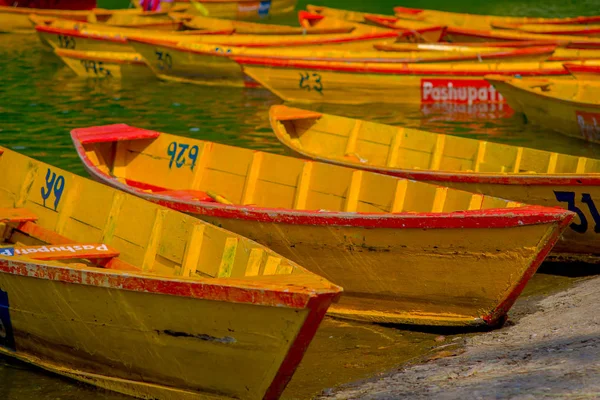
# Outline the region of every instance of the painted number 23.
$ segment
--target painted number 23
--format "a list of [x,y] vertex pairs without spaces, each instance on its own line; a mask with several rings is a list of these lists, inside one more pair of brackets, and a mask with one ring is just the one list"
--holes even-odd
[[64,177],[55,173],[48,169],[45,180],[46,182],[46,187],[41,187],[41,194],[43,201],[44,207],[47,207],[46,202],[53,194],[54,198],[53,209],[56,210],[60,202],[65,186],[65,181]]
[[[568,210],[576,213],[580,221],[579,223],[572,222],[569,228],[578,233],[585,233],[588,229],[588,220],[583,212],[575,203],[576,197],[574,192],[569,192],[555,191],[555,196],[558,202],[566,203]],[[600,233],[600,214],[594,202],[589,193],[583,193],[580,202],[586,205],[594,221],[594,233]]]
[[180,168],[184,166],[186,162],[186,157],[191,160],[191,170],[193,171],[198,157],[199,149],[196,145],[190,147],[188,144],[184,144],[175,142],[169,144],[167,153],[170,157],[169,168],[173,168],[172,167],[174,163],[177,168]]

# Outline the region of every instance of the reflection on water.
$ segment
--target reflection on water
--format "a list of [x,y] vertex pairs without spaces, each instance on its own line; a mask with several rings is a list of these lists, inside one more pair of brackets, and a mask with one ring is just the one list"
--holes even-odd
[[[218,142],[280,153],[285,152],[271,133],[267,112],[271,105],[280,103],[279,99],[264,89],[213,88],[162,82],[154,80],[130,82],[92,80],[77,78],[52,54],[43,49],[34,35],[0,35],[0,144],[81,175],[84,171],[71,143],[69,132],[72,128],[103,124],[120,123]],[[448,336],[443,343],[436,342],[437,333],[422,333],[381,326],[343,322],[326,319],[283,398],[307,398],[324,388],[370,376],[379,371],[388,369],[451,341],[454,336]],[[470,105],[446,105],[432,104],[423,106],[380,105],[358,106],[314,105],[305,107],[324,112],[476,138],[589,156],[599,155],[599,147],[526,125],[521,116],[512,114],[505,106],[480,104]],[[118,400],[123,396],[96,390],[46,374],[18,363],[0,358],[0,400],[103,399]],[[480,13],[502,5],[502,11],[510,13],[524,12],[524,7],[532,7],[529,3],[515,0],[491,3],[474,0],[455,2],[428,0],[427,5],[451,9],[468,9],[472,6]],[[526,290],[531,294],[539,295],[571,283],[573,278],[538,274]],[[547,15],[570,8],[569,15],[577,14],[572,3],[552,0]],[[332,6],[360,9],[371,8],[371,4],[361,1],[341,2],[337,0],[326,3]],[[382,1],[373,6],[373,11],[386,12],[396,3]],[[406,6],[423,6],[423,1],[403,1]]]

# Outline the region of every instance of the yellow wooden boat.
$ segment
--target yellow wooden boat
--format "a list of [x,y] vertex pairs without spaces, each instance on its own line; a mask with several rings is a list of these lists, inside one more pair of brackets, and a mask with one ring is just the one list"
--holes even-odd
[[237,47],[209,44],[181,42],[174,44],[148,39],[129,39],[129,43],[144,57],[150,67],[159,78],[169,80],[207,85],[246,87],[254,87],[259,85],[244,73],[241,66],[235,61],[235,57],[264,57],[280,61],[291,60],[306,60],[326,62],[360,62],[397,64],[412,63],[438,63],[443,62],[466,63],[477,62],[481,64],[497,63],[499,59],[513,62],[543,60],[551,56],[554,52],[555,46],[521,49],[494,49],[468,53],[448,52],[410,52],[382,53],[378,51],[353,51],[337,50],[338,46],[323,47],[301,46],[290,48],[269,48]]
[[515,110],[524,113],[527,121],[564,134],[600,144],[600,101],[597,96],[600,90],[600,81],[596,80],[589,81],[580,79],[562,80],[536,79],[513,79],[508,77],[490,76],[486,78],[505,98],[511,107]]
[[[290,35],[348,33],[353,31],[356,28],[350,24],[342,24],[338,26],[325,27],[313,26],[306,27],[269,24],[214,18],[202,16],[191,16],[189,19],[184,16],[183,25],[189,29],[218,30],[230,30],[236,34],[269,35]],[[175,16],[175,18],[181,18],[181,16]]]
[[234,60],[243,66],[243,72],[284,100],[308,103],[317,102],[347,104],[382,103],[410,103],[423,104],[456,103],[460,104],[503,103],[504,99],[483,77],[490,74],[533,76],[546,76],[555,78],[570,77],[561,62],[440,63],[429,63],[425,64],[413,63],[398,64],[384,63],[335,62],[300,60],[286,60],[264,57],[234,56]]
[[[395,126],[391,126],[280,106],[271,109],[271,123],[278,138],[281,142],[304,157],[339,165],[440,184],[480,194],[495,196],[520,202],[552,207],[559,206],[575,212],[577,216],[554,248],[553,254],[588,260],[598,261],[600,256],[600,218],[595,201],[600,202],[600,160],[446,135]],[[545,118],[552,118],[550,113],[546,113]]]
[[301,25],[306,26],[310,26],[319,23],[322,18],[331,18],[365,24],[370,24],[402,32],[405,39],[411,42],[429,42],[434,43],[441,40],[445,32],[445,25],[433,24],[419,21],[407,20],[400,21],[396,24],[386,23],[390,17],[384,15],[361,13],[361,12],[341,10],[327,7],[307,5],[308,11],[299,11],[298,15]]
[[193,3],[189,0],[175,0],[175,6],[185,5],[189,6],[188,12],[211,17],[238,20],[257,20],[269,17],[274,17],[292,13],[296,6],[297,0],[195,0]]
[[[252,399],[277,398],[285,388],[331,302],[337,297],[341,289],[266,248],[241,236],[18,154],[0,147],[0,218],[4,233],[0,246],[0,353],[27,362],[56,373],[104,388],[145,399]],[[149,134],[130,129],[128,136],[142,138]],[[110,130],[105,130],[97,134],[110,138]]]
[[132,79],[145,79],[156,76],[148,67],[142,56],[136,53],[114,52],[101,52],[72,50],[56,48],[54,51],[68,67],[72,69],[78,76],[85,77],[98,78],[119,79],[123,78]]
[[13,32],[34,33],[29,17],[32,15],[45,18],[59,18],[78,21],[89,22],[100,22],[118,25],[136,24],[142,22],[157,21],[161,20],[166,21],[172,21],[166,12],[148,12],[134,9],[112,10],[104,9],[82,10],[66,10],[42,9],[19,7],[12,7],[0,6],[0,32]]
[[153,139],[131,139],[126,134],[135,127],[93,127],[94,131],[111,130],[111,142],[101,142],[88,133],[90,129],[77,129],[72,132],[74,144],[86,168],[95,179],[114,187],[195,216],[251,238],[300,263],[310,270],[344,287],[345,293],[340,302],[330,308],[330,314],[343,318],[383,322],[438,325],[493,325],[501,320],[571,218],[571,214],[562,210],[529,206],[426,184],[236,147],[149,131]]
[[600,16],[592,16],[565,18],[516,17],[512,16],[479,15],[475,14],[459,13],[427,9],[423,9],[404,7],[394,7],[395,15],[401,18],[421,20],[433,23],[442,23],[449,26],[460,27],[467,27],[473,29],[488,29],[492,28],[494,23],[510,24],[587,24],[600,22]]

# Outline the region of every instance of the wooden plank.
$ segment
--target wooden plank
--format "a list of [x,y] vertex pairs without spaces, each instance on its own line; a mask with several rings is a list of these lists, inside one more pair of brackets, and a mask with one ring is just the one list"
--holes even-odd
[[194,168],[194,173],[190,188],[194,189],[198,189],[200,188],[203,176],[208,164],[209,164],[212,153],[213,143],[209,142],[204,142],[202,149],[202,151],[198,157],[197,161]]
[[434,199],[432,207],[432,212],[443,212],[448,190],[448,187],[437,187],[435,193]]
[[588,160],[588,158],[584,157],[579,157],[578,160],[576,169],[575,173],[585,173],[586,168]]
[[404,206],[405,200],[407,193],[408,183],[409,181],[405,179],[399,179],[397,183],[395,192],[394,197],[392,202],[392,206],[390,211],[393,213],[402,212]]
[[22,256],[33,259],[40,260],[54,260],[77,259],[101,259],[117,257],[120,253],[116,250],[111,248],[105,244],[72,244],[33,246],[22,246],[6,248],[0,248],[0,255],[5,256]]
[[513,170],[513,173],[519,173],[520,171],[520,166],[522,161],[523,155],[523,147],[518,147]]
[[184,277],[191,277],[196,272],[202,250],[202,245],[204,236],[205,224],[195,224],[192,228],[187,241],[181,266],[180,275]]
[[440,134],[437,137],[436,145],[435,145],[429,169],[434,170],[438,170],[440,166],[444,151],[445,143],[445,135]]
[[116,148],[115,155],[112,172],[113,176],[124,179],[126,177],[127,161],[127,154],[128,142],[120,142],[115,143]]
[[272,256],[269,256],[266,263],[263,274],[265,276],[271,275],[275,275],[278,267],[279,266],[281,262],[281,258],[276,257]]
[[25,208],[0,208],[0,222],[5,222],[10,223],[31,221],[35,221],[39,218],[29,210]]
[[348,155],[353,154],[356,150],[356,145],[359,133],[362,125],[362,121],[357,119],[351,131],[346,144],[345,153],[343,154]]
[[259,276],[260,268],[265,251],[259,248],[253,248],[250,253],[246,269],[245,275],[246,277]]
[[220,265],[218,270],[217,277],[222,278],[226,278],[231,276],[235,260],[236,253],[238,244],[238,237],[230,237],[227,238],[224,246],[223,253]]
[[20,190],[18,196],[15,201],[15,207],[22,207],[25,205],[31,191],[37,175],[38,171],[38,164],[31,166],[26,175],[24,179]]
[[349,212],[356,212],[360,193],[363,174],[363,172],[359,170],[354,170],[351,176],[351,180],[349,188],[347,193],[345,202],[344,211]]
[[162,209],[158,209],[156,213],[152,229],[148,238],[148,241],[144,253],[142,264],[142,271],[147,272],[152,271],[154,264],[156,260],[156,256],[161,237],[162,237],[162,230],[163,222],[167,212],[167,210]]
[[75,180],[69,191],[67,193],[65,198],[61,201],[61,208],[58,214],[56,225],[54,230],[60,234],[64,233],[65,228],[67,222],[71,216],[75,207],[77,201],[79,197],[81,184],[80,185],[81,180]]
[[102,242],[111,244],[114,234],[114,233],[122,205],[125,199],[125,194],[119,191],[115,191],[112,204],[107,219],[107,221],[104,227],[102,235]]
[[313,165],[313,161],[307,161],[304,165],[301,173],[299,178],[299,182],[296,190],[293,208],[298,210],[302,210],[306,208],[306,204],[310,185]]
[[470,201],[469,205],[468,210],[479,210],[482,208],[484,197],[482,194],[473,194]]
[[241,204],[244,205],[253,203],[253,198],[261,168],[262,162],[264,156],[263,152],[256,151],[253,155],[252,159],[246,178],[242,195],[242,199]]
[[392,137],[386,163],[386,166],[392,168],[396,166],[396,162],[398,158],[399,150],[402,143],[402,139],[404,134],[404,127],[399,127],[397,133]]
[[288,275],[292,273],[293,267],[292,265],[288,264],[281,264],[276,268],[275,275]]
[[554,153],[554,152],[550,154],[549,162],[547,172],[549,174],[553,174],[555,173],[558,160],[558,153]]
[[478,172],[480,171],[480,167],[484,162],[486,149],[487,147],[487,141],[481,141],[479,144],[474,167],[474,172]]
[[91,151],[86,151],[86,155],[91,162],[102,172],[108,174],[110,174],[110,169],[109,171],[108,165],[101,154],[100,153],[93,150],[89,150]]

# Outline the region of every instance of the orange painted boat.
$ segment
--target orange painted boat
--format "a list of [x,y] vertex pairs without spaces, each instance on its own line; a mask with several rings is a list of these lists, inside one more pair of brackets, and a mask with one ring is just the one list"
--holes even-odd
[[[340,288],[255,242],[187,215],[165,208],[0,147],[0,219],[4,232],[0,241],[0,354],[26,362],[48,371],[106,389],[143,399],[222,400],[259,400],[279,398],[302,358],[329,306],[340,294]],[[129,130],[129,137],[143,139],[144,133]],[[2,392],[8,396],[7,388],[3,385]],[[102,392],[97,397],[110,397]]]
[[258,20],[269,17],[279,16],[292,13],[296,6],[297,0],[199,0],[195,0],[194,4],[190,5],[190,0],[177,0],[173,3],[178,6],[185,5],[189,6],[189,12],[199,14],[210,17],[222,18],[236,20]]
[[[301,263],[311,271],[344,287],[344,297],[329,309],[329,314],[342,318],[376,322],[406,323],[424,325],[493,325],[502,321],[506,313],[572,217],[568,211],[551,208],[533,207],[432,185],[273,154],[139,129],[124,124],[74,130],[71,135],[77,151],[86,168],[95,179],[113,187],[197,217],[256,240]],[[137,139],[129,132],[138,132]]]
[[[420,22],[408,21],[402,25],[392,26],[378,26],[379,29],[391,29],[399,32],[398,40],[412,42],[438,42],[443,36],[445,32],[445,26],[426,24]],[[374,28],[352,20],[344,20],[337,16],[337,13],[333,13],[333,16],[319,13],[313,13],[305,11],[299,11],[298,16],[301,25],[305,27],[328,25],[326,21],[351,21],[354,25],[356,30],[360,30],[365,31]],[[368,18],[360,22],[369,22]]]
[[427,21],[433,23],[443,23],[455,27],[468,27],[474,29],[488,29],[492,28],[494,23],[513,24],[588,24],[600,22],[600,16],[584,16],[568,18],[549,18],[482,15],[451,12],[428,9],[424,9],[404,7],[395,7],[394,11],[397,17]]
[[[217,30],[230,30],[234,33],[239,34],[247,34],[262,35],[266,34],[277,35],[329,34],[344,33],[350,33],[356,28],[352,25],[348,24],[338,26],[324,27],[315,26],[303,27],[268,24],[232,20],[215,18],[200,16],[190,16],[183,21],[183,25],[188,29]],[[175,17],[180,19],[180,16]]]

